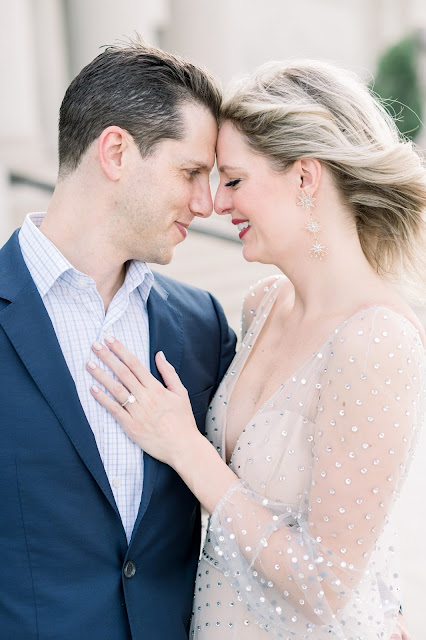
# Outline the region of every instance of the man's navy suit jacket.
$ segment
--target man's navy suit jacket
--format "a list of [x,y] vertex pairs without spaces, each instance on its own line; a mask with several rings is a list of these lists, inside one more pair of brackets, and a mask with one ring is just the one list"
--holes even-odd
[[[24,262],[16,233],[0,251],[0,639],[5,640],[181,640],[187,638],[200,536],[199,505],[179,476],[169,467],[144,454],[143,494],[134,530],[129,546],[99,453],[44,304]],[[234,353],[235,337],[227,324],[221,307],[209,294],[157,274],[148,301],[151,371],[159,376],[152,356],[162,349],[187,387],[199,429],[203,430],[208,404]],[[125,578],[124,567],[129,560],[137,567],[133,577]]]

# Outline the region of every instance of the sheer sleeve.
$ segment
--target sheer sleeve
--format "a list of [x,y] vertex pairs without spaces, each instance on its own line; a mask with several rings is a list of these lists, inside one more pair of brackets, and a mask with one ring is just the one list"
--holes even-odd
[[[316,638],[375,638],[392,630],[392,621],[386,620],[387,610],[396,615],[397,607],[390,604],[389,598],[397,599],[397,576],[387,575],[377,555],[389,556],[394,548],[386,528],[393,503],[398,494],[411,457],[417,431],[424,420],[425,404],[425,355],[420,338],[413,326],[400,315],[376,306],[346,322],[317,356],[321,364],[312,380],[301,380],[297,390],[307,413],[306,393],[311,382],[314,411],[310,463],[300,500],[290,503],[265,497],[241,480],[236,482],[218,504],[211,518],[209,534],[216,561],[241,599],[275,637],[284,638],[283,632],[300,633],[297,637]],[[280,416],[286,410],[284,393]]]

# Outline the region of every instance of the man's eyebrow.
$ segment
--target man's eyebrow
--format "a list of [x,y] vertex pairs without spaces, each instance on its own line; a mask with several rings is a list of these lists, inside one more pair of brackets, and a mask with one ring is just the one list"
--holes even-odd
[[187,159],[181,164],[184,166],[188,166],[199,169],[204,171],[211,172],[213,167],[208,165],[201,161],[191,160],[192,159]]

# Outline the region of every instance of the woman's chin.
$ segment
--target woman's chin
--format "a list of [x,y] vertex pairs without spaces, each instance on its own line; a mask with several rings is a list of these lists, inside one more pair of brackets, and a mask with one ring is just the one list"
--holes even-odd
[[249,262],[261,262],[261,256],[259,250],[256,250],[256,246],[255,243],[245,242],[243,241],[242,254],[245,260]]
[[256,262],[265,264],[269,264],[271,260],[268,260],[266,256],[259,251],[255,251],[254,248],[246,245],[244,245],[242,251],[243,258],[248,262]]
[[242,255],[245,260],[245,261],[252,262],[259,262],[259,261],[258,257],[254,255],[252,251],[246,247],[244,246],[242,251]]

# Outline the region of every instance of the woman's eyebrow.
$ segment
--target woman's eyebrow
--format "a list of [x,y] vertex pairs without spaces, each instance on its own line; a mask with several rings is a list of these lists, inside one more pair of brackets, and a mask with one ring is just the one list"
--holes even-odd
[[218,170],[220,174],[221,173],[231,171],[242,171],[242,168],[237,166],[229,165],[221,165]]

